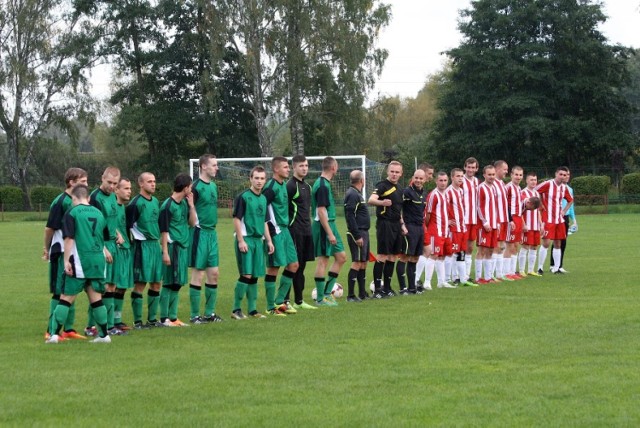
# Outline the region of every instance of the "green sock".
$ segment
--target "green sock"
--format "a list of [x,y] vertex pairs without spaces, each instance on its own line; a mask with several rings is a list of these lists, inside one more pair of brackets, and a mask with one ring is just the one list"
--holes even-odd
[[169,317],[169,310],[171,290],[168,285],[163,285],[160,292],[159,304],[160,308],[160,320],[163,321]]
[[148,318],[149,321],[156,321],[157,319],[158,308],[160,301],[160,292],[153,290],[149,290],[147,294]]
[[293,273],[289,271],[285,270],[281,276],[276,298],[275,302],[278,305],[283,304],[291,288],[293,280]]
[[325,287],[326,286],[325,279],[324,277],[315,277],[314,280],[316,287],[317,296],[316,298],[317,302],[321,302],[323,300]]
[[88,314],[87,327],[91,327],[95,325],[95,322],[92,309],[90,305],[88,309]]
[[98,327],[99,336],[104,338],[107,334],[107,310],[102,301],[98,301],[90,305],[93,313],[93,317]]
[[275,309],[275,303],[276,287],[275,282],[276,276],[266,275],[265,278],[265,288],[267,308],[269,310]]
[[169,311],[169,319],[173,321],[177,320],[178,318],[179,296],[180,286],[175,286],[171,290],[170,294]]
[[114,301],[112,292],[106,292],[103,297],[102,301],[107,313],[107,329],[113,328],[114,324]]
[[55,331],[54,328],[54,313],[57,306],[59,302],[59,297],[57,296],[52,296],[50,303],[49,317],[47,330],[51,335]]
[[330,295],[335,284],[337,279],[338,274],[331,272],[330,271],[328,275],[328,279],[326,282],[326,287],[324,291],[325,296],[326,295]]
[[248,284],[247,288],[248,304],[248,311],[250,315],[253,312],[257,311],[257,302],[258,292],[257,281],[256,283]]
[[205,284],[205,313],[204,311],[205,316],[212,316],[215,312],[217,300],[218,291],[217,284]]
[[122,323],[122,311],[124,303],[124,293],[118,293],[116,292],[114,296],[114,308],[113,312],[114,320],[114,325],[117,325]]
[[136,292],[131,292],[131,303],[133,315],[134,323],[142,323],[143,305],[143,295]]
[[66,320],[65,319],[64,327],[65,331],[69,331],[74,330],[75,319],[76,315],[76,308],[75,301],[74,301],[69,308],[69,309]]
[[234,294],[234,302],[233,311],[241,309],[241,304],[244,297],[247,291],[247,283],[244,282],[245,278],[240,278],[236,283]]
[[[189,292],[190,304],[190,318],[198,317],[200,312],[199,313],[201,298],[201,286],[190,284]],[[205,314],[206,316],[206,309]]]
[[70,305],[68,302],[60,301],[56,307],[53,314],[52,319],[52,329],[51,334],[59,334],[61,330],[68,315]]

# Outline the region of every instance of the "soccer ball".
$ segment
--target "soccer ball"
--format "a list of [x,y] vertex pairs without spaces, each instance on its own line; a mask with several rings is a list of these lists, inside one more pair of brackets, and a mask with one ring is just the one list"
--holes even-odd
[[332,292],[332,296],[333,294],[334,298],[341,298],[343,295],[343,289],[342,285],[336,282],[333,287]]
[[371,281],[370,286],[370,290],[371,292],[375,292],[375,281]]
[[315,287],[312,289],[311,296],[312,300],[316,301],[317,299],[317,290]]

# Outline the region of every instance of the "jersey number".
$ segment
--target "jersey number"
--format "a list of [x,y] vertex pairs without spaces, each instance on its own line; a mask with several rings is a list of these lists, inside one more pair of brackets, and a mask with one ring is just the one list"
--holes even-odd
[[89,217],[87,220],[91,223],[92,231],[93,234],[95,234],[97,223],[97,218],[93,217]]

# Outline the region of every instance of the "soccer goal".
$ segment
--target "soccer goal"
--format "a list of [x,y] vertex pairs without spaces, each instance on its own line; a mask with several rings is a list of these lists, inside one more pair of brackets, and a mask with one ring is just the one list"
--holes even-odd
[[[219,198],[219,207],[227,206],[231,209],[234,198],[249,186],[249,174],[252,168],[257,165],[262,165],[267,172],[267,177],[271,177],[271,157],[257,157],[253,158],[217,158],[219,169],[215,182],[218,186]],[[349,175],[352,170],[357,169],[363,171],[365,178],[365,199],[372,193],[375,184],[383,179],[386,165],[368,159],[362,155],[343,155],[334,157],[338,162],[338,172],[332,181],[332,186],[335,200],[337,205],[342,205],[345,193],[350,185]],[[309,166],[309,170],[306,180],[310,185],[319,177],[322,171],[322,161],[325,156],[306,156]],[[199,168],[198,159],[190,159],[190,173],[194,181],[198,176]],[[291,157],[286,158],[291,162]]]

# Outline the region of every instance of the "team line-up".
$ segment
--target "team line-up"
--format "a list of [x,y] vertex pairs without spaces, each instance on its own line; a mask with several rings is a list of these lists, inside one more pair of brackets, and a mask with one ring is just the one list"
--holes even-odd
[[[138,177],[139,194],[132,199],[131,181],[120,176],[119,168],[109,167],[103,173],[100,187],[90,193],[86,171],[71,167],[65,174],[66,190],[53,200],[45,229],[43,258],[49,261],[50,307],[45,343],[93,337],[93,343],[111,343],[110,336],[126,334],[129,329],[189,326],[178,318],[180,290],[189,281],[190,324],[199,324],[224,321],[216,312],[219,274],[218,221],[217,158],[207,154],[199,158],[199,178],[193,182],[189,174],[177,174],[171,195],[161,205],[155,196],[155,175],[146,171]],[[405,189],[398,184],[403,174],[402,163],[393,160],[387,167],[387,178],[377,183],[369,199],[364,201],[364,173],[357,169],[350,172],[350,186],[344,196],[344,215],[348,229],[346,237],[352,261],[348,275],[347,302],[360,303],[365,300],[423,293],[431,288],[434,271],[438,288],[453,288],[519,280],[527,276],[541,276],[548,249],[552,248],[551,273],[563,273],[562,252],[570,223],[576,226],[568,167],[558,167],[553,178],[538,185],[536,173],[528,172],[524,190],[520,187],[524,171],[518,165],[511,169],[509,183],[504,183],[510,168],[503,160],[483,167],[483,183],[476,176],[480,165],[475,158],[467,158],[463,168],[435,174],[436,187],[425,195],[424,184],[434,179],[434,167],[427,163],[420,165]],[[338,162],[332,157],[323,158],[321,175],[311,187],[305,180],[309,169],[306,157],[297,154],[290,165],[285,157],[272,158],[273,177],[268,180],[263,166],[255,166],[250,173],[250,187],[237,196],[233,205],[234,249],[239,274],[235,287],[231,319],[266,318],[257,308],[259,278],[264,278],[267,315],[282,317],[306,310],[337,306],[335,294],[343,289],[335,282],[347,258],[344,245],[336,226],[336,207],[331,182],[338,170]],[[75,299],[84,289],[90,304],[85,337],[75,331]],[[306,263],[315,260],[313,306],[303,301]],[[370,220],[368,205],[376,208],[377,255],[371,254],[369,236]],[[125,292],[131,288],[132,328],[122,321]],[[371,295],[366,289],[366,271],[369,261],[374,262]],[[143,322],[143,293],[147,286],[147,322]],[[474,245],[478,248],[475,260],[475,280],[470,278]],[[391,287],[394,271],[398,279],[398,293]],[[204,284],[204,313],[200,315],[203,280]],[[242,310],[243,300],[247,300],[247,313]]]

